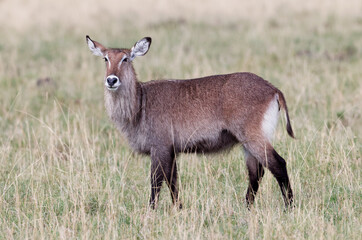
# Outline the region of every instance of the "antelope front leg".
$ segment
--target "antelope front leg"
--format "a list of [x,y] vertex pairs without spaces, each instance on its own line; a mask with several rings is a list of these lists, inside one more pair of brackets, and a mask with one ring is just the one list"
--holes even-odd
[[159,195],[162,185],[164,178],[164,174],[162,168],[162,163],[160,159],[156,156],[152,157],[151,155],[151,192],[150,203],[149,203],[151,208],[154,209],[157,205]]
[[175,154],[172,148],[168,149],[154,148],[151,152],[151,189],[150,206],[153,210],[157,205],[159,193],[161,189],[163,181],[165,180],[170,190],[173,203],[180,208],[182,208],[181,204],[178,197],[177,178],[177,168]]
[[171,171],[166,175],[167,177],[167,183],[170,190],[172,200],[174,205],[180,209],[182,209],[182,204],[179,198],[178,193],[178,184],[177,180],[178,176],[176,158],[174,153],[171,154],[171,155]]

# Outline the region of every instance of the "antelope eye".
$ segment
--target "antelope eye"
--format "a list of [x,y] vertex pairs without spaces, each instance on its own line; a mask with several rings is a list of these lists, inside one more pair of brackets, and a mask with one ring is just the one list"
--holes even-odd
[[104,62],[108,62],[108,59],[106,57],[102,58],[106,61]]
[[122,61],[127,62],[128,62],[128,58],[126,58]]

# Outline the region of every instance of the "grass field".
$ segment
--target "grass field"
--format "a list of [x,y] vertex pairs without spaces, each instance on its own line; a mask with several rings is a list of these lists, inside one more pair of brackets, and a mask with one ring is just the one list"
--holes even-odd
[[[241,4],[237,1],[145,1],[141,3],[134,1],[49,1],[1,0],[0,6],[0,239],[282,239],[359,239],[362,235],[362,181],[361,177],[362,97],[362,4],[359,0],[343,1],[304,1],[264,0]],[[161,192],[159,207],[155,212],[148,208],[150,189],[150,159],[132,152],[127,143],[107,118],[103,102],[103,84],[104,64],[102,59],[92,56],[85,42],[86,33],[108,46],[119,47],[130,47],[143,36],[152,36],[153,42],[148,54],[135,60],[135,68],[141,81],[166,78],[187,78],[242,71],[253,72],[267,79],[285,93],[297,140],[293,140],[287,136],[283,122],[279,124],[273,145],[286,160],[297,207],[290,211],[285,210],[277,182],[267,170],[253,208],[249,212],[244,202],[248,181],[241,147],[237,147],[228,153],[213,155],[182,155],[178,158],[180,194],[185,209],[178,211],[172,207],[168,189],[164,186]]]

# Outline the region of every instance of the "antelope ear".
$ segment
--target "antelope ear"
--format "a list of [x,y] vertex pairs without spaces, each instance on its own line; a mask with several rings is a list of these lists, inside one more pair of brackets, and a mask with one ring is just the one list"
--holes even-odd
[[145,55],[148,51],[150,47],[152,40],[150,37],[147,37],[143,38],[136,43],[135,44],[132,48],[131,51],[131,56],[130,60],[132,60],[137,56],[141,56]]
[[103,45],[95,41],[93,41],[87,34],[86,39],[87,43],[90,50],[91,50],[94,55],[104,57],[104,53],[106,49]]

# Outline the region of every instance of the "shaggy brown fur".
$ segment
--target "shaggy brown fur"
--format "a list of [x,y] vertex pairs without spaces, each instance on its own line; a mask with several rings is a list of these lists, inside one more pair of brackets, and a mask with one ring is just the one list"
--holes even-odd
[[[264,167],[268,168],[276,178],[281,188],[285,203],[288,207],[292,204],[293,196],[288,177],[285,160],[274,150],[262,126],[279,109],[273,110],[272,104],[276,104],[285,111],[287,122],[287,130],[290,136],[294,136],[290,122],[286,102],[282,92],[260,77],[251,73],[236,73],[224,75],[219,75],[187,80],[162,80],[143,83],[138,81],[132,63],[133,57],[143,55],[147,52],[151,42],[151,38],[145,38],[136,43],[132,49],[108,49],[87,37],[87,43],[94,54],[104,56],[107,60],[106,83],[108,76],[118,76],[120,85],[116,90],[112,91],[105,87],[105,105],[109,116],[118,128],[127,138],[132,148],[138,152],[150,155],[152,160],[151,167],[151,192],[150,205],[154,209],[162,183],[165,180],[170,189],[173,202],[181,207],[178,195],[176,157],[178,153],[187,152],[215,152],[232,147],[240,142],[244,147],[250,182],[246,197],[247,205],[252,204],[261,179],[264,173]],[[266,113],[270,107],[271,116]]]

